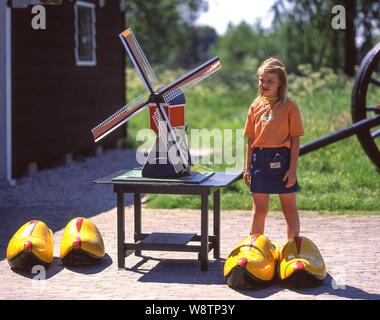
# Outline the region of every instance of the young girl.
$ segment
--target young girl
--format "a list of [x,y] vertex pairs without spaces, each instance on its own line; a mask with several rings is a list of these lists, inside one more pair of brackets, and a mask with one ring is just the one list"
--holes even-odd
[[259,79],[259,95],[250,106],[243,134],[248,137],[246,160],[246,164],[243,174],[245,183],[252,193],[253,205],[253,210],[251,226],[251,233],[264,234],[265,221],[268,211],[270,194],[279,194],[282,209],[287,225],[287,235],[289,239],[299,235],[300,229],[298,210],[296,204],[296,192],[298,188],[296,172],[299,153],[299,137],[304,134],[300,113],[297,104],[287,97],[287,78],[285,68],[282,62],[277,59],[269,58],[262,63],[257,72]]

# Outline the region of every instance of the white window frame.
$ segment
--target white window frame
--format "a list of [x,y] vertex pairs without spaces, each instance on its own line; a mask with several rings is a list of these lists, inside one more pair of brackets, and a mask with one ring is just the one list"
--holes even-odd
[[11,8],[7,6],[6,2],[2,2],[0,5],[0,51],[0,84],[1,88],[0,103],[0,188],[4,185],[16,185],[16,180],[12,179],[12,100],[11,96],[12,90],[11,49]]
[[[74,10],[75,32],[75,60],[77,66],[96,66],[97,62],[96,57],[96,21],[95,8],[95,4],[82,1],[77,1],[74,5]],[[78,7],[85,7],[91,9],[92,21],[92,40],[91,38],[92,46],[92,60],[82,60],[79,54],[79,40],[78,33],[79,29],[78,22]]]

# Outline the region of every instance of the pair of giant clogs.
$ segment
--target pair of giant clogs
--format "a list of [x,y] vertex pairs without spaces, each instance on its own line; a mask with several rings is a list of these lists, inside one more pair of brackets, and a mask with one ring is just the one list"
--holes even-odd
[[285,285],[293,287],[311,287],[320,284],[326,276],[326,270],[324,261],[316,245],[309,239],[305,237],[296,237],[287,241],[281,250],[278,244],[270,241],[267,237],[259,234],[254,234],[249,236],[239,243],[231,253],[225,262],[224,273],[228,286],[233,288],[250,289],[257,289],[265,287],[271,283],[277,273],[278,277]]
[[[37,220],[33,220],[26,223],[14,234],[9,243],[7,249],[7,259],[12,269],[29,271],[36,265],[42,265],[47,269],[53,261],[53,233],[44,222]],[[100,262],[105,253],[104,245],[102,237],[96,226],[89,220],[85,218],[80,217],[72,219],[67,225],[62,236],[60,247],[60,258],[65,266],[87,265]]]

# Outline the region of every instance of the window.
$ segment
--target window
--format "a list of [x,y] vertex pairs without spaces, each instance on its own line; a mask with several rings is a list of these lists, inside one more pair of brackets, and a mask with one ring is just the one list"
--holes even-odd
[[77,66],[96,66],[96,45],[95,36],[96,32],[95,25],[95,5],[93,4],[81,1],[76,1],[74,7],[75,29],[75,57]]

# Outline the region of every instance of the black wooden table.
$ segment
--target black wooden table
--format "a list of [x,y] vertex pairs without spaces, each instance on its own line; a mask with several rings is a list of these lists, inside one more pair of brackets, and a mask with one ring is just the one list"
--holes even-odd
[[[211,177],[199,184],[176,183],[129,181],[113,181],[112,179],[121,175],[128,170],[121,170],[98,180],[93,183],[102,184],[112,184],[117,195],[117,238],[118,268],[125,268],[125,258],[134,252],[137,256],[141,255],[141,250],[160,251],[171,251],[198,252],[198,257],[201,262],[201,270],[208,270],[208,254],[213,248],[214,258],[216,259],[220,258],[220,189],[242,178],[242,172],[217,172]],[[142,232],[141,213],[141,194],[150,194],[148,193],[159,194],[201,195],[201,231],[200,235],[193,233],[162,233],[156,232],[148,234]],[[125,243],[125,193],[134,193],[134,243]],[[208,221],[208,196],[213,194],[213,234],[209,236]],[[200,242],[200,245],[189,245],[189,241],[196,242]]]

